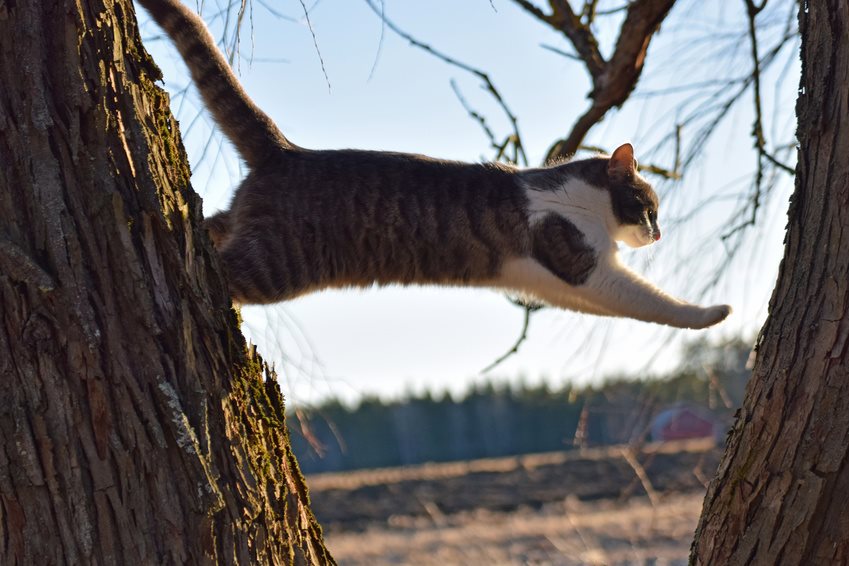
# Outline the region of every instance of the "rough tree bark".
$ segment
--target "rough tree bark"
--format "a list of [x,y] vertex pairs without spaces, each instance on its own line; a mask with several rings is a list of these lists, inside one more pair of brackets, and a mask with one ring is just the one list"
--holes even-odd
[[200,201],[190,187],[184,151],[164,93],[152,83],[160,74],[141,46],[131,3],[127,0],[0,1],[0,564],[332,563],[308,504],[306,489],[289,446],[279,386],[241,337],[209,240],[199,229]]
[[692,551],[691,562],[704,565],[773,564],[831,565],[849,563],[849,160],[849,4],[844,0],[822,0],[800,3],[799,23],[802,34],[802,82],[797,104],[799,152],[795,193],[791,200],[784,258],[770,305],[770,314],[759,337],[757,359],[743,408],[729,439],[718,473],[710,485]]

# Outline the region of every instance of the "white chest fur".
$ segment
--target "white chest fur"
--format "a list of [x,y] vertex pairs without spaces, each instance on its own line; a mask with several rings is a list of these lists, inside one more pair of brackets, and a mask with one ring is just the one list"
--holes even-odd
[[583,181],[576,180],[556,189],[536,190],[529,187],[525,189],[528,199],[528,221],[531,227],[553,213],[569,221],[583,234],[585,243],[595,252],[595,266],[585,283],[572,286],[531,256],[509,258],[504,264],[500,275],[490,286],[509,290],[530,299],[539,300],[562,308],[606,316],[620,316],[686,328],[704,328],[723,320],[732,310],[726,305],[705,308],[687,303],[667,294],[622,264],[619,258],[616,240],[632,240],[641,245],[642,227],[620,226],[613,213],[610,194]]

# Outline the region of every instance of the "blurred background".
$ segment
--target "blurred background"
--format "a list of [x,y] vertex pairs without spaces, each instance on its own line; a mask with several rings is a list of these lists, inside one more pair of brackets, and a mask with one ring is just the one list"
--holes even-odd
[[[275,306],[243,308],[244,333],[277,370],[287,403],[293,447],[311,486],[314,510],[325,527],[330,549],[343,564],[416,563],[685,563],[705,488],[717,464],[721,443],[744,393],[751,350],[765,318],[782,251],[782,239],[796,156],[794,107],[800,72],[795,0],[482,0],[411,2],[400,0],[215,0],[198,6],[251,96],[295,143],[310,148],[356,148],[412,152],[465,161],[497,160],[536,167],[558,152],[589,154],[632,142],[644,174],[658,189],[663,240],[647,249],[624,251],[625,261],[665,290],[695,303],[730,303],[736,311],[725,323],[707,331],[690,331],[549,309],[531,310],[492,290],[391,287],[321,292]],[[140,13],[143,37],[163,73],[207,215],[226,207],[244,172],[239,160],[204,111],[182,63],[158,28]],[[625,68],[644,67],[611,105],[600,66],[622,61]],[[659,31],[640,25],[640,18],[661,22]]]

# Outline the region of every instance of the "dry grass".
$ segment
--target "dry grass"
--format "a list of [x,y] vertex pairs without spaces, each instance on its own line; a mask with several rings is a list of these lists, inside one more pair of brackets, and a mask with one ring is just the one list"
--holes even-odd
[[619,447],[366,471],[308,477],[313,507],[325,528],[327,545],[341,565],[402,565],[599,564],[686,564],[690,545],[702,503],[705,477],[709,477],[718,462],[719,450],[711,441],[687,441],[644,446],[642,450]]
[[644,496],[625,502],[601,501],[586,503],[572,499],[559,504],[549,504],[539,510],[521,509],[507,513],[478,510],[446,516],[437,513],[430,517],[393,517],[386,526],[371,526],[364,532],[327,533],[328,547],[341,565],[454,565],[542,564],[565,565],[590,564],[686,564],[690,544],[701,507],[703,493],[663,495],[655,506]]

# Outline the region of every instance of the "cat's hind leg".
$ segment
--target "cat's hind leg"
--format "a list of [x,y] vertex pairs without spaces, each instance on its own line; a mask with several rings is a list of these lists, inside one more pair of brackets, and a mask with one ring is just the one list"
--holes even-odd
[[220,250],[224,248],[232,233],[232,216],[230,211],[222,211],[204,220],[203,225],[208,231],[211,239],[216,249]]
[[308,262],[306,256],[294,254],[292,246],[288,247],[281,245],[255,227],[245,230],[236,226],[223,248],[219,250],[219,256],[224,266],[233,300],[241,304],[268,304],[290,299],[318,288],[317,279],[313,274],[314,265]]

